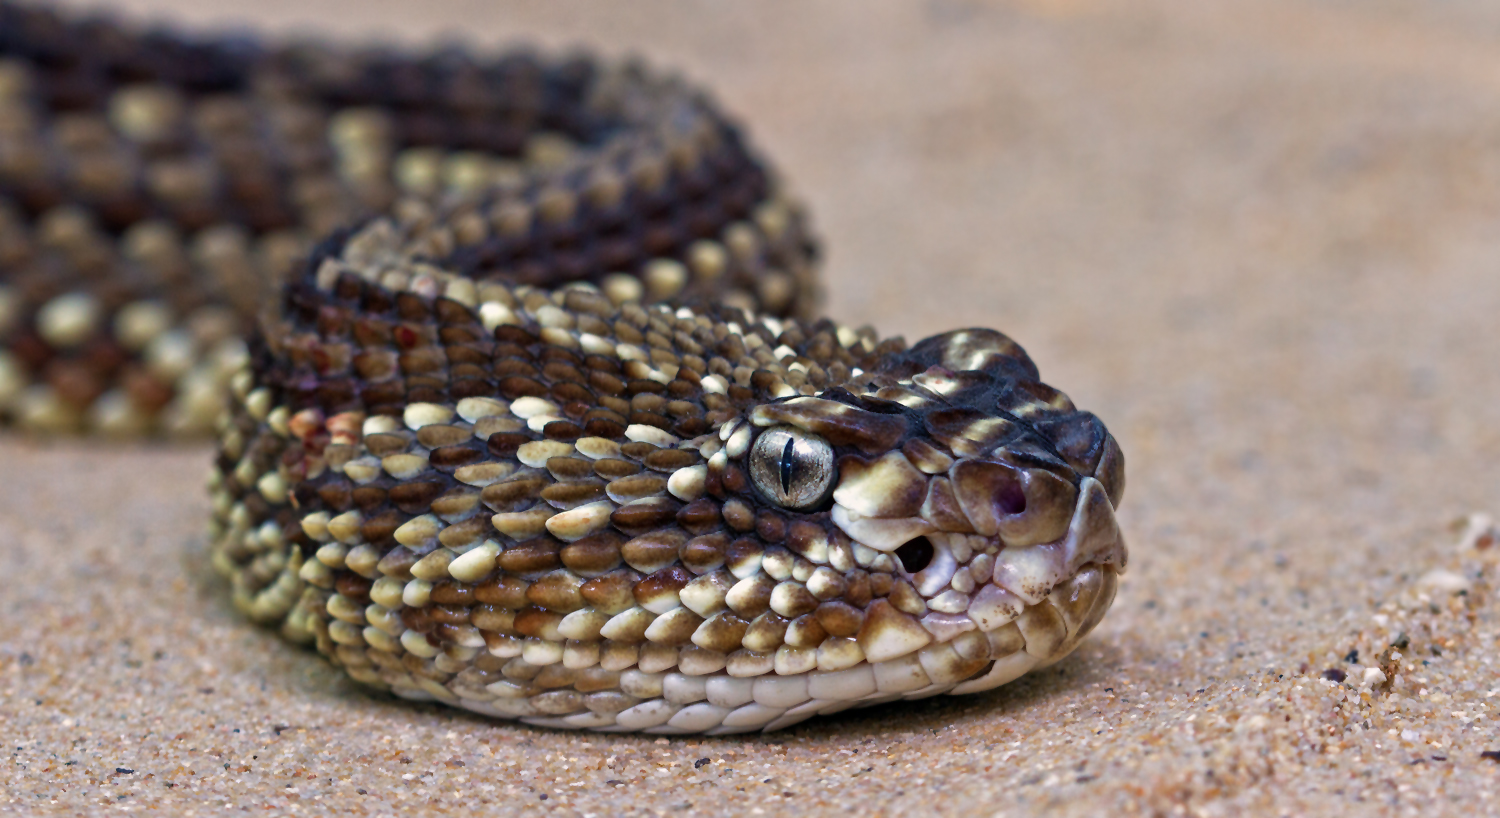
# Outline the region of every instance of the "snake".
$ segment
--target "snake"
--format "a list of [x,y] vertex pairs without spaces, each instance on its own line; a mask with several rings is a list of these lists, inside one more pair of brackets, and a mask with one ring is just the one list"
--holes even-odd
[[214,438],[207,553],[237,611],[320,653],[358,683],[399,696],[555,729],[711,735],[775,730],[849,708],[990,690],[1068,656],[1111,607],[1128,555],[1115,514],[1124,490],[1124,454],[1100,419],[1045,383],[1023,348],[994,329],[957,329],[913,343],[817,317],[819,248],[802,207],[713,99],[671,71],[582,53],[430,51],[197,34],[0,3],[0,419],[25,433]]

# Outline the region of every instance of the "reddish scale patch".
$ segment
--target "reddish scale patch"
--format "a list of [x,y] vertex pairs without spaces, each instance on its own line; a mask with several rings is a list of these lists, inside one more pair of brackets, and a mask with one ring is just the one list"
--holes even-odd
[[397,325],[392,332],[393,339],[400,348],[408,350],[415,348],[420,344],[421,340],[420,335],[413,329],[405,325]]

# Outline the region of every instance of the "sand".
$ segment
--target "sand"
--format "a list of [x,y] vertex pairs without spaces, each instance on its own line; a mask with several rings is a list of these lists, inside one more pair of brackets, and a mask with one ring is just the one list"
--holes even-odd
[[1071,659],[990,694],[850,712],[768,736],[713,739],[600,736],[547,731],[369,696],[313,654],[292,649],[233,615],[203,558],[207,448],[0,438],[0,723],[5,737],[0,809],[20,814],[500,814],[652,814],[1473,815],[1500,812],[1500,749],[1496,557],[1481,535],[1461,550],[1463,518],[1500,505],[1500,8],[1491,3],[1073,0],[679,4],[227,0],[134,0],[119,6],[195,23],[423,42],[451,32],[488,45],[525,40],[645,54],[715,89],[812,207],[828,250],[829,315],[917,338],[960,325],[996,326],[1023,342],[1050,381],[1105,418],[1129,457],[1129,484],[1121,517],[1134,557],[1110,617]]

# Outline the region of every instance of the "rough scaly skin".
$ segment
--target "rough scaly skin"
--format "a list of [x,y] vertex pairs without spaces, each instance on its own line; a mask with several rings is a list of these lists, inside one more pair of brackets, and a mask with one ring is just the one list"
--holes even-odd
[[[0,409],[25,425],[128,431],[200,428],[230,385],[213,477],[213,557],[244,613],[320,650],[363,684],[551,727],[679,733],[772,730],[850,706],[989,689],[1066,656],[1107,611],[1127,555],[1113,516],[1124,486],[1123,456],[1099,420],[1044,383],[1022,349],[997,331],[961,329],[914,344],[812,320],[812,246],[799,213],[701,94],[633,66],[445,54],[433,60],[308,48],[243,50],[212,44],[132,68],[142,85],[86,84],[37,56],[39,35],[2,42],[0,104],[24,107],[38,127],[0,147],[56,152],[53,175],[0,162],[0,262],[10,314],[0,329],[11,350],[0,363]],[[175,299],[167,277],[138,276],[108,288],[89,271],[154,264],[214,229],[236,232],[285,281],[244,348],[227,329],[212,344],[173,323],[244,322],[264,283],[253,271]],[[146,182],[103,197],[76,168],[99,157],[59,136],[69,129],[101,131]],[[176,162],[220,182],[195,200],[162,181]],[[234,158],[267,143],[268,191],[248,184]],[[181,253],[184,282],[223,272],[224,253]],[[161,338],[176,331],[197,358],[167,368]],[[289,143],[264,134],[300,116],[304,132]],[[293,266],[272,239],[303,248],[328,235]],[[142,42],[123,37],[113,54],[139,55]]]

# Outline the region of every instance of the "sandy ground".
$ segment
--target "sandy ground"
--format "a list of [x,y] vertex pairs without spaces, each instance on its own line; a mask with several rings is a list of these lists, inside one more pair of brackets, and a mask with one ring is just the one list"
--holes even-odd
[[557,733],[373,698],[313,655],[291,649],[232,615],[203,559],[205,449],[0,439],[0,724],[5,737],[0,809],[26,814],[267,812],[273,814],[835,814],[1479,815],[1500,812],[1496,696],[1500,599],[1491,588],[1497,547],[1459,552],[1455,519],[1500,507],[1500,9],[1484,0],[1199,3],[1078,0],[673,4],[227,0],[131,0],[129,10],[196,23],[423,41],[455,32],[486,45],[528,40],[644,53],[713,87],[812,206],[828,248],[829,314],[914,338],[960,325],[994,325],[1022,341],[1049,380],[1107,419],[1130,460],[1123,519],[1134,557],[1112,614],[1067,662],[990,694],[842,714],[766,737],[701,740]]

